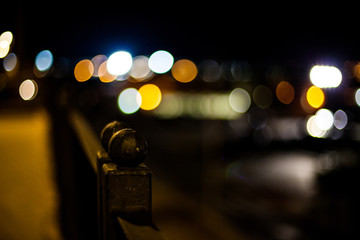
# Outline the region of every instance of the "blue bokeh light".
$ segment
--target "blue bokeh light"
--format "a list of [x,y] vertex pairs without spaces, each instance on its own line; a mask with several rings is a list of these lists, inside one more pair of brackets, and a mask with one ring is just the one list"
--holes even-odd
[[52,53],[48,50],[44,50],[40,52],[39,52],[37,56],[36,55],[35,64],[36,68],[40,71],[46,71],[50,69],[53,63],[53,57]]

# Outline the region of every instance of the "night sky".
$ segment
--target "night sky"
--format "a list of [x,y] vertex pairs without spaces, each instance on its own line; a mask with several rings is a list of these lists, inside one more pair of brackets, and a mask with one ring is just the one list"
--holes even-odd
[[195,6],[194,2],[174,2],[165,6],[156,6],[149,2],[143,3],[137,2],[129,3],[100,1],[96,4],[88,3],[84,4],[66,1],[43,5],[37,5],[29,2],[11,4],[3,14],[3,22],[0,26],[2,31],[9,30],[14,32],[16,43],[16,50],[21,49],[22,54],[26,57],[32,58],[38,52],[45,49],[50,49],[55,55],[77,59],[96,55],[101,53],[108,54],[117,50],[128,50],[134,55],[142,54],[149,55],[156,50],[163,49],[170,51],[176,57],[185,57],[196,60],[211,58],[220,60],[233,59],[242,59],[256,61],[268,61],[269,59],[282,62],[293,61],[318,61],[327,60],[342,63],[348,59],[356,60],[360,58],[360,44],[356,31],[356,15],[348,13],[342,16],[338,13],[347,13],[337,6],[332,9],[310,9],[310,6],[298,6],[294,3],[290,6],[259,6],[247,4],[241,2],[236,5],[223,3],[200,3]]

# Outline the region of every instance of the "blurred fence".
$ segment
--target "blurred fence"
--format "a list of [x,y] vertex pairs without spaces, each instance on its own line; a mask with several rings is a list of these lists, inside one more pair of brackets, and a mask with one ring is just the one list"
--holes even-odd
[[[146,155],[146,142],[137,132],[126,127],[124,135],[117,135],[114,139],[110,155],[104,149],[99,138],[83,116],[77,112],[71,111],[66,114],[60,113],[54,115],[53,122],[54,144],[56,160],[57,177],[61,199],[61,228],[65,239],[94,239],[96,235],[101,239],[164,239],[163,235],[152,222],[151,207],[152,190],[151,181],[151,172],[142,162]],[[106,144],[111,136],[122,129],[111,127]]]

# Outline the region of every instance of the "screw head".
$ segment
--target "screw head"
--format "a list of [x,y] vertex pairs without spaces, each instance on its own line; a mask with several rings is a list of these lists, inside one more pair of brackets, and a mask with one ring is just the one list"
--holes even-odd
[[129,128],[125,128],[116,132],[110,139],[108,146],[108,152],[111,159],[120,166],[136,166],[143,162],[146,156],[147,152],[147,143],[144,137],[140,134],[134,130]]
[[123,122],[116,121],[112,121],[114,122],[111,122],[104,127],[101,133],[101,141],[102,145],[106,151],[108,149],[108,145],[111,137],[117,132],[122,129],[127,128],[129,128],[129,125]]

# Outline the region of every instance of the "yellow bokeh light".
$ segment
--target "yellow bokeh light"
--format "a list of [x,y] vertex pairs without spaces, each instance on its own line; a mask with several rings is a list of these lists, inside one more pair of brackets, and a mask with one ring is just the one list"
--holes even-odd
[[322,106],[325,100],[325,96],[322,90],[319,88],[315,86],[311,86],[308,90],[306,94],[306,97],[307,101],[311,107],[316,108],[318,108]]
[[181,59],[183,60],[178,60],[173,66],[171,70],[173,77],[178,81],[184,83],[191,82],[197,75],[198,71],[196,66],[192,61],[185,59]]
[[92,62],[90,60],[86,59],[84,59],[77,63],[74,70],[74,75],[77,81],[82,82],[84,82],[88,80],[92,77],[94,71],[94,67]]
[[289,104],[293,101],[295,96],[295,92],[294,88],[290,83],[285,81],[282,81],[277,85],[276,90],[276,95],[279,101],[285,104]]
[[8,31],[3,32],[0,36],[0,42],[6,42],[7,45],[10,45],[11,44],[13,40],[13,36],[12,32]]
[[162,94],[160,90],[156,85],[152,84],[147,84],[143,86],[137,91],[140,93],[142,101],[140,107],[141,109],[146,110],[152,110],[159,106],[160,103],[162,98]]
[[2,58],[7,57],[5,56],[9,53],[10,47],[9,45],[3,44],[0,42],[0,58]]
[[3,32],[0,36],[0,58],[4,58],[9,53],[10,47],[11,44],[13,39],[13,34],[9,31],[5,31],[7,32]]

